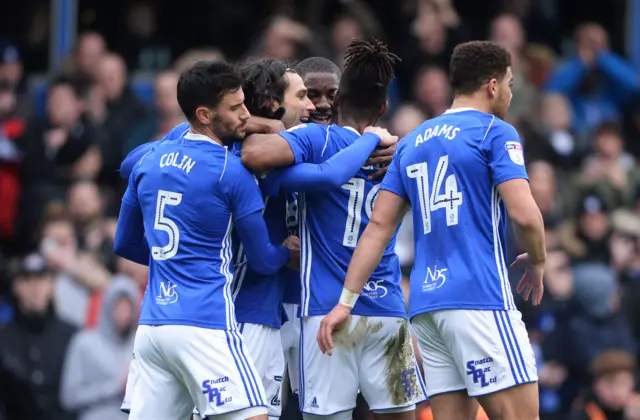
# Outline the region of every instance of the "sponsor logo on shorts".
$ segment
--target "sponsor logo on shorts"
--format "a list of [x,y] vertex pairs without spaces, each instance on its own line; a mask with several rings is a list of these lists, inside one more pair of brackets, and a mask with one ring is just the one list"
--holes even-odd
[[370,298],[376,299],[379,298],[384,298],[388,293],[387,287],[383,285],[384,280],[370,280],[364,285],[363,292],[364,295]]
[[229,378],[225,376],[220,378],[212,379],[207,379],[202,382],[202,391],[205,396],[207,394],[208,402],[216,405],[217,406],[221,406],[229,402],[233,402],[232,397],[225,395],[227,392],[227,386],[213,386],[223,383],[229,382]]
[[319,406],[317,402],[317,398],[315,397],[314,396],[310,404],[310,406],[313,408],[317,408],[315,409],[319,408]]
[[169,281],[167,282],[160,282],[160,289],[159,294],[156,298],[156,303],[163,306],[167,305],[172,304],[178,301],[179,296],[176,290],[176,285]]
[[490,384],[497,383],[497,376],[493,374],[491,365],[493,364],[493,360],[491,357],[487,357],[487,358],[475,360],[471,360],[466,363],[467,370],[466,374],[472,377],[474,384],[480,384],[482,388],[489,386]]
[[448,270],[447,268],[441,268],[440,270],[436,264],[433,268],[427,266],[427,276],[423,282],[422,289],[423,292],[428,292],[439,288],[443,286],[446,282],[447,278],[445,274]]

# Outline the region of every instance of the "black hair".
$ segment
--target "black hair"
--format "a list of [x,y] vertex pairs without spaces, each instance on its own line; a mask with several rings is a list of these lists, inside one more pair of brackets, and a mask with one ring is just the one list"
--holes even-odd
[[506,76],[507,68],[511,66],[511,57],[508,51],[503,47],[496,43],[489,41],[472,41],[457,45],[454,49],[450,62],[450,66],[449,77],[454,96],[474,94],[477,91],[486,83],[493,79],[500,81]]
[[310,73],[327,73],[336,75],[339,80],[341,78],[342,72],[338,66],[330,60],[323,57],[309,57],[297,63],[294,69],[303,79]]
[[274,102],[278,102],[282,106],[284,99],[285,92],[288,87],[289,83],[285,75],[290,70],[285,62],[272,58],[265,58],[247,62],[240,67],[240,72],[243,79],[243,89],[245,96],[245,104],[250,113],[253,115],[270,118],[273,116],[272,106]]
[[400,60],[398,56],[388,51],[387,47],[382,41],[372,38],[368,42],[355,39],[350,43],[344,54],[345,64],[344,71],[338,88],[340,111],[342,115],[364,120],[374,121],[379,115],[380,110],[386,102],[388,87],[394,77],[394,64]]
[[177,87],[177,99],[180,107],[186,118],[190,121],[194,121],[196,109],[201,106],[215,108],[227,94],[235,92],[242,88],[242,79],[240,75],[232,65],[222,61],[198,61],[193,66],[186,70],[180,75]]

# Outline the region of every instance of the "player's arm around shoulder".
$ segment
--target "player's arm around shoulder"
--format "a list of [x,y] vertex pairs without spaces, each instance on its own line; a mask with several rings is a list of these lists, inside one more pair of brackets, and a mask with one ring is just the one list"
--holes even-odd
[[322,136],[322,129],[316,124],[301,124],[277,134],[254,134],[247,137],[244,141],[242,147],[242,163],[253,172],[264,172],[270,169],[289,166],[296,163],[308,162],[313,153],[314,145]]

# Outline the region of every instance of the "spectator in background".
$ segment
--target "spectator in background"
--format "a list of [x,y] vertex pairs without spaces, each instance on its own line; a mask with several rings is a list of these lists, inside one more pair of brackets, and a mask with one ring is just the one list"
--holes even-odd
[[537,308],[526,304],[518,305],[523,315],[523,319],[527,326],[534,351],[538,370],[541,420],[565,420],[562,416],[554,417],[561,406],[561,401],[558,391],[567,377],[567,369],[563,364],[557,361],[545,359],[544,349],[545,343],[554,332],[558,324],[561,324],[569,313],[573,290],[573,273],[568,256],[564,251],[558,248],[548,250],[544,276],[545,298]]
[[158,30],[158,17],[162,3],[146,1],[137,1],[130,4],[126,13],[126,30],[121,32],[124,38],[120,43],[125,48],[122,52],[126,60],[127,67],[134,70],[150,72],[165,69],[171,67],[172,53],[171,40],[161,35]]
[[605,350],[593,362],[590,367],[590,371],[593,377],[591,384],[575,402],[571,415],[571,420],[640,420],[640,394],[635,392],[637,365],[633,353],[619,350]]
[[22,196],[20,204],[19,229],[24,248],[32,247],[38,223],[42,220],[44,208],[49,201],[63,198],[67,185],[75,175],[74,166],[90,149],[97,136],[95,128],[85,115],[81,95],[85,86],[78,81],[65,78],[57,78],[49,87],[47,102],[47,116],[43,119],[35,118],[29,121],[23,136],[19,140],[18,144],[22,154],[21,169]]
[[158,115],[158,122],[159,128],[155,138],[161,138],[170,130],[181,123],[185,122],[185,118],[179,106],[177,99],[177,85],[179,74],[174,71],[166,71],[157,75],[155,79],[154,90],[155,103]]
[[78,420],[99,420],[126,419],[127,415],[119,411],[124,395],[138,318],[140,295],[139,288],[130,280],[126,278],[113,279],[105,291],[100,319],[96,328],[79,332],[71,341],[62,372],[61,401],[64,408],[79,412]]
[[451,101],[451,95],[449,89],[448,77],[445,71],[441,68],[433,66],[429,66],[420,70],[416,78],[414,90],[417,103],[421,110],[426,114],[428,118],[433,118],[442,114],[449,108]]
[[55,292],[58,315],[63,319],[78,327],[84,327],[89,311],[90,298],[94,292],[99,291],[107,285],[111,276],[95,255],[78,249],[78,243],[72,219],[62,213],[52,215],[46,221],[43,228],[40,248],[49,268],[56,275]]
[[105,114],[101,116],[102,124],[101,128],[106,132],[106,138],[100,146],[103,158],[103,164],[100,179],[103,184],[117,191],[117,195],[121,193],[121,180],[117,172],[123,159],[129,151],[140,145],[153,139],[156,134],[156,125],[151,110],[134,95],[128,86],[128,79],[127,70],[123,59],[119,55],[110,53],[104,56],[98,64],[98,80],[99,88],[106,103]]
[[514,14],[501,14],[491,21],[489,39],[501,45],[507,49],[511,55],[512,64],[511,67],[513,75],[513,88],[512,86],[513,97],[509,108],[508,117],[508,121],[517,121],[523,118],[531,118],[531,106],[537,102],[538,92],[528,80],[528,73],[527,62],[523,55],[526,42],[526,34],[520,20]]
[[571,124],[572,120],[571,107],[566,97],[560,94],[547,94],[542,96],[540,106],[542,123],[540,131],[542,135],[542,140],[536,143],[526,143],[530,153],[537,154],[538,157],[545,159],[564,172],[576,169],[580,164],[583,157],[590,147],[587,138],[575,135]]
[[611,210],[611,206],[596,192],[586,191],[579,202],[580,206],[578,210],[577,221],[570,221],[564,225],[561,234],[561,243],[574,261],[598,261],[607,264],[610,260],[609,238],[610,240],[611,229],[608,214]]
[[545,223],[545,228],[552,228],[559,225],[562,221],[562,198],[559,193],[557,182],[557,175],[553,166],[547,162],[541,160],[531,162],[527,167],[533,197],[541,212]]
[[404,104],[399,107],[394,114],[390,122],[390,131],[401,139],[421,124],[427,119],[424,113],[416,106],[412,104]]
[[20,261],[12,284],[12,294],[16,312],[15,318],[8,324],[0,327],[0,407],[4,404],[8,419],[73,420],[76,416],[60,407],[59,398],[62,364],[70,341],[76,329],[56,316],[53,300],[54,278],[43,257],[38,254],[30,254]]
[[24,76],[24,70],[18,47],[7,40],[0,40],[0,80],[6,82],[15,95],[14,114],[22,119],[27,118],[32,110],[32,100]]
[[15,114],[17,100],[15,92],[10,83],[0,77],[0,203],[3,203],[0,207],[0,252],[6,251],[11,247],[16,231],[16,218],[18,210],[20,193],[20,153],[17,143],[18,138],[23,134],[25,127],[23,119]]
[[611,219],[613,230],[610,245],[612,260],[612,268],[619,272],[622,289],[622,309],[630,323],[632,331],[637,342],[640,342],[640,299],[640,217],[629,210],[620,209],[613,213]]
[[299,54],[299,49],[304,48],[308,48],[313,39],[312,33],[306,26],[287,17],[283,16],[275,16],[271,20],[264,31],[259,42],[249,56],[264,57],[268,57],[288,61],[295,60]]
[[621,114],[622,108],[638,89],[636,72],[632,65],[619,56],[609,50],[608,36],[605,30],[599,25],[595,23],[586,23],[579,26],[575,34],[576,48],[576,54],[556,69],[549,79],[546,87],[549,92],[560,93],[566,95],[572,103],[573,111],[573,127],[576,132],[583,135],[603,122],[618,119]]
[[101,227],[102,220],[103,202],[99,189],[95,182],[88,180],[81,180],[73,183],[69,188],[67,192],[67,199],[69,215],[72,218],[80,249],[92,252],[97,252],[102,244],[103,236],[97,232]]
[[568,376],[560,391],[563,402],[563,407],[568,408],[584,384],[589,382],[588,368],[602,351],[609,349],[619,349],[635,354],[637,347],[631,332],[629,324],[620,310],[620,302],[619,289],[615,273],[608,267],[599,263],[583,263],[574,267],[573,274],[575,308],[564,317],[557,320],[557,326],[547,340],[544,347],[545,359],[567,367]]
[[78,37],[76,52],[75,53],[72,72],[93,78],[97,78],[99,73],[99,68],[98,67],[103,57],[107,54],[106,43],[102,35],[96,32],[86,32]]
[[428,66],[433,66],[441,68],[448,68],[450,56],[456,44],[466,41],[468,36],[454,7],[450,0],[418,0],[417,5],[417,10],[411,23],[409,38],[399,46],[400,50],[399,54],[403,61],[399,64],[397,73],[401,84],[403,95],[409,98],[416,76],[416,70]]

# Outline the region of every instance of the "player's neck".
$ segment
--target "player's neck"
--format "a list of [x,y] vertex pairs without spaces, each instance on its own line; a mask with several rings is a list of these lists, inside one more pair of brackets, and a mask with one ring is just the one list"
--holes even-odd
[[469,96],[457,96],[453,101],[449,109],[470,108],[482,112],[491,113],[491,109],[490,105],[476,98]]
[[195,127],[192,123],[189,130],[190,133],[203,135],[209,138],[213,141],[221,145],[222,146],[224,146],[224,143],[213,133],[211,129],[207,127],[201,128]]
[[371,122],[366,122],[360,121],[356,119],[348,117],[344,117],[338,114],[337,124],[342,127],[349,127],[353,128],[357,131],[362,134],[365,128],[373,124],[369,123]]

